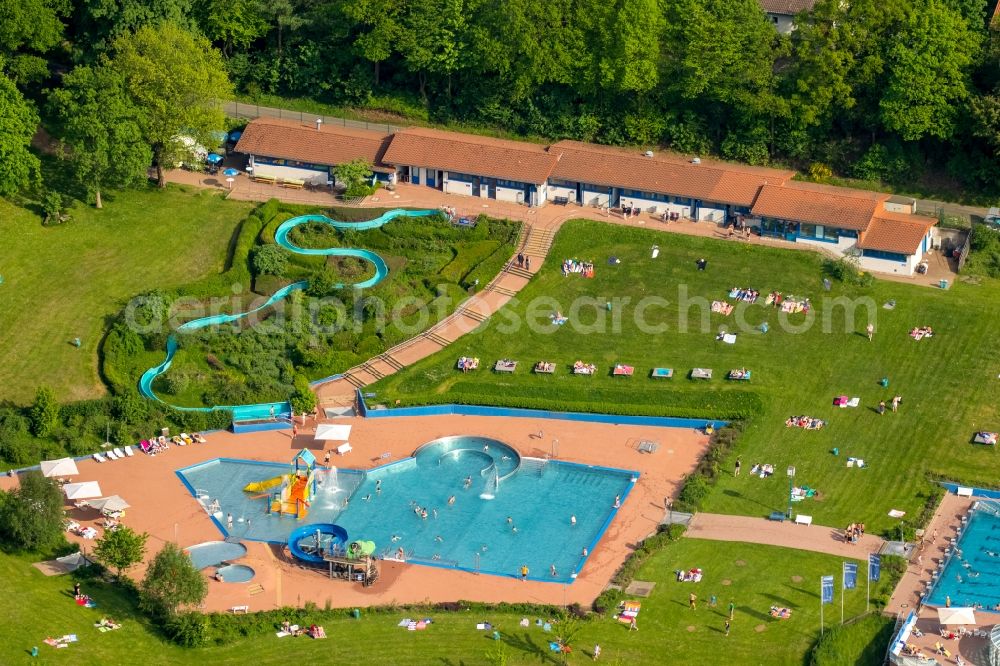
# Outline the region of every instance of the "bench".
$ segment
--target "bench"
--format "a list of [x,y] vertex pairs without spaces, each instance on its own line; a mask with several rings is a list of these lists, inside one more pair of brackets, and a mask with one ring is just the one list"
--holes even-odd
[[276,182],[276,178],[272,176],[262,175],[252,175],[251,177],[254,182],[258,182],[262,183],[273,184]]
[[230,611],[234,614],[242,613],[247,615],[249,612],[249,605],[243,605],[241,606],[235,606],[231,607]]
[[292,189],[303,189],[305,182],[300,180],[290,179],[284,179],[278,184],[282,187]]
[[776,511],[772,511],[768,518],[769,520],[779,522],[783,522],[786,518],[785,512]]
[[563,196],[557,196],[553,198],[553,203],[556,205],[566,206],[569,202],[569,197]]
[[352,451],[352,447],[350,443],[345,443],[339,446],[338,446],[336,450],[339,455],[344,455]]
[[795,516],[795,524],[811,525],[812,521],[812,515],[807,515],[799,514]]

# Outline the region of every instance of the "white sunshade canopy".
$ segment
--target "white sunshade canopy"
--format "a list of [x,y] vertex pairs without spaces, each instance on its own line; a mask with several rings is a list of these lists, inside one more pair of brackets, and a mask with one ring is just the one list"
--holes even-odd
[[44,461],[40,463],[41,473],[46,477],[54,477],[78,475],[79,472],[75,462],[71,457],[54,460]]
[[107,512],[123,511],[131,506],[125,500],[117,495],[114,495],[89,502],[90,506],[100,511],[109,511]]
[[939,620],[940,624],[945,625],[973,625],[977,624],[973,607],[953,607],[951,608],[938,608]]
[[88,481],[86,482],[72,483],[62,486],[68,500],[73,500],[99,498],[103,493],[97,481]]
[[314,438],[317,440],[340,440],[345,441],[350,438],[351,426],[342,424],[321,424],[317,426]]

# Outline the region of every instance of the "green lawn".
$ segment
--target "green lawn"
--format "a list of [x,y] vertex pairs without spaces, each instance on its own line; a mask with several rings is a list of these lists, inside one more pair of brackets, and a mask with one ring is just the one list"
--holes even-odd
[[[520,628],[521,613],[408,611],[363,614],[359,621],[345,617],[323,621],[331,640],[277,639],[271,633],[218,647],[185,650],[169,644],[134,611],[132,602],[115,587],[84,580],[84,590],[99,602],[99,609],[77,608],[69,594],[71,577],[46,578],[29,565],[30,557],[0,555],[0,580],[18,599],[8,606],[7,622],[0,623],[0,647],[5,663],[18,663],[37,644],[46,663],[86,664],[141,663],[199,664],[204,663],[285,663],[292,654],[297,662],[393,664],[483,664],[492,645],[485,632],[475,631],[475,622],[490,621],[501,630],[511,664],[554,663],[547,648],[552,636],[533,626]],[[762,546],[683,539],[657,554],[641,569],[639,578],[658,582],[652,596],[643,600],[636,634],[609,618],[584,623],[575,644],[578,653],[600,643],[608,663],[662,664],[669,654],[669,663],[800,664],[819,635],[819,575],[840,575],[839,558]],[[395,626],[401,618],[432,616],[435,622],[428,631],[414,633]],[[864,611],[865,591],[863,586],[847,593],[845,611],[847,618]],[[706,577],[699,585],[674,581],[674,569],[702,567]],[[76,632],[80,642],[58,651],[41,643],[43,638]],[[106,614],[123,622],[122,630],[101,634],[91,626]],[[840,590],[834,604],[825,607],[827,627],[840,622]],[[772,604],[793,608],[792,619],[776,621],[767,614]],[[730,598],[737,606],[730,637],[722,633]],[[686,602],[691,591],[700,597],[697,611],[690,610]],[[575,653],[570,663],[582,663],[588,656]],[[717,608],[707,605],[712,594],[718,596]]]
[[[823,292],[820,257],[812,253],[662,233],[588,221],[574,221],[563,225],[543,269],[510,305],[477,331],[425,360],[373,386],[379,403],[409,405],[436,402],[459,402],[639,413],[722,417],[756,410],[737,449],[745,472],[739,479],[731,477],[733,459],[724,462],[722,481],[706,502],[708,511],[758,515],[785,508],[787,496],[786,466],[797,466],[796,483],[819,489],[821,494],[797,507],[825,526],[863,520],[871,531],[894,531],[899,522],[885,515],[891,508],[907,511],[907,521],[919,514],[929,475],[993,485],[1000,470],[1000,453],[969,444],[974,429],[1000,430],[997,396],[1000,392],[1000,327],[996,326],[1000,294],[996,280],[974,285],[960,282],[947,291],[884,281],[864,290],[835,283],[831,292]],[[690,307],[686,331],[679,324],[683,299],[726,300],[731,286],[761,290],[760,302],[728,317],[712,312],[707,329],[700,325],[701,308]],[[782,315],[762,302],[771,290],[812,298],[811,328],[805,315]],[[871,302],[878,332],[871,343],[862,335],[868,316],[861,306],[848,323],[844,307],[824,305],[824,298]],[[622,319],[619,332],[577,332],[571,323],[591,324],[607,314],[606,301],[629,296],[631,303],[614,303],[611,314]],[[648,310],[647,322],[667,325],[664,332],[643,332],[635,323],[636,303],[648,296],[666,297],[670,304]],[[557,308],[573,322],[562,327],[543,325],[539,332],[509,324],[532,310],[541,323]],[[743,332],[734,346],[714,340],[719,327],[737,328],[740,316],[753,327],[767,320],[770,332]],[[564,258],[590,259],[596,263],[595,279],[562,275],[559,268]],[[786,417],[804,414],[828,420],[826,429],[811,431],[784,427]],[[484,370],[466,375],[453,369],[461,355],[481,356]],[[897,393],[904,397],[900,413],[878,416],[873,407]],[[519,359],[517,373],[499,376],[488,371],[497,358]],[[771,463],[779,473],[767,480],[746,475],[753,462]],[[572,376],[568,367],[577,360],[598,365],[595,377]],[[698,383],[685,377],[692,366],[714,368],[715,379]],[[862,397],[859,409],[833,408],[833,397],[843,394]],[[555,375],[533,375],[529,369],[542,358],[559,364]],[[726,382],[725,373],[740,366],[753,370],[751,382]],[[611,377],[609,370],[616,361],[636,366],[634,378]],[[936,336],[918,342],[907,336],[911,327],[932,325]],[[651,367],[674,367],[677,376],[667,381],[648,378]],[[865,459],[867,469],[847,469],[848,455]],[[591,297],[594,305],[574,312],[572,304],[578,297]],[[703,256],[709,260],[708,271],[698,272],[694,261]],[[650,246],[660,245],[659,259],[650,259]],[[891,380],[886,390],[877,384],[884,375]],[[608,257],[618,257],[622,263],[609,266]],[[880,306],[895,299],[895,310]]]
[[[223,200],[219,194],[171,186],[163,191],[151,188],[106,196],[103,211],[77,204],[72,211],[72,222],[56,227],[43,227],[37,215],[0,199],[0,235],[3,239],[0,254],[0,341],[0,399],[22,404],[30,402],[38,384],[52,385],[61,401],[98,397],[105,391],[98,374],[97,348],[106,329],[106,318],[118,312],[133,295],[155,288],[170,288],[222,270],[236,223],[248,213],[253,204]],[[78,350],[70,343],[78,336],[83,344]]]

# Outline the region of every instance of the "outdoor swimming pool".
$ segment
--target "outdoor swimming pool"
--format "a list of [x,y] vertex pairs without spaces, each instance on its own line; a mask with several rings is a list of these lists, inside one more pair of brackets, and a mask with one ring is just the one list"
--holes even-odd
[[230,543],[222,541],[216,541],[195,545],[185,549],[196,569],[202,569],[219,564],[226,561],[238,559],[246,554],[247,550],[243,545],[236,543]]
[[[378,554],[393,558],[401,548],[408,562],[516,577],[522,564],[529,566],[531,579],[563,583],[571,582],[604,532],[616,513],[615,496],[624,502],[639,474],[633,471],[527,458],[522,459],[515,450],[500,441],[475,437],[449,437],[421,446],[415,456],[364,472],[345,469],[334,470],[329,479],[321,468],[318,473],[321,484],[308,516],[302,522],[288,516],[266,515],[264,499],[255,500],[241,489],[247,484],[288,471],[288,464],[226,459],[211,460],[176,472],[194,493],[205,493],[218,500],[224,517],[218,523],[223,532],[245,539],[285,543],[291,531],[302,524],[335,523],[345,528],[351,538],[375,541]],[[227,514],[233,515],[233,529],[227,528]],[[416,508],[428,510],[424,519]]]
[[929,605],[944,606],[949,596],[953,606],[970,606],[980,603],[984,609],[993,609],[1000,601],[1000,502],[984,500],[976,503],[965,528],[957,543],[957,549],[948,560],[940,577],[927,599]]

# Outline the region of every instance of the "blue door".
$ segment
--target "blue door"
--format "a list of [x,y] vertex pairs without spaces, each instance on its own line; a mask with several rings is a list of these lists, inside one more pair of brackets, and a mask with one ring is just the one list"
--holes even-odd
[[420,184],[420,173],[419,168],[415,167],[410,167],[409,170],[411,176],[411,180],[413,184],[418,185]]
[[436,187],[435,176],[435,171],[431,169],[427,169],[426,180],[426,185],[429,187]]

